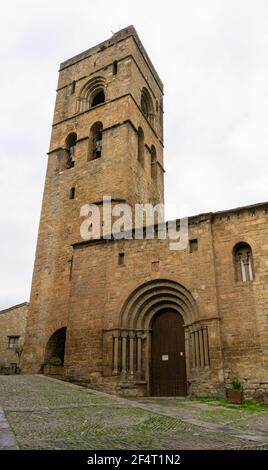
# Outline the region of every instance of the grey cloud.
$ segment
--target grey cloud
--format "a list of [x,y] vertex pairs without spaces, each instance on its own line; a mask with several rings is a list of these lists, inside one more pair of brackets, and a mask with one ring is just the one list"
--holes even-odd
[[165,3],[158,1],[102,1],[100,9],[94,2],[86,0],[59,0],[54,2],[27,0],[14,0],[2,6],[0,24],[1,85],[0,89],[1,119],[0,131],[1,145],[0,197],[1,213],[0,275],[1,279],[0,308],[29,299],[29,294],[43,187],[58,68],[60,62],[109,37],[112,31],[130,24],[134,24],[165,85],[165,134],[166,202],[177,204],[177,217],[207,211],[214,211],[267,200],[268,140],[267,126],[268,92],[268,35],[267,30],[268,6],[266,1],[240,0],[171,0]]

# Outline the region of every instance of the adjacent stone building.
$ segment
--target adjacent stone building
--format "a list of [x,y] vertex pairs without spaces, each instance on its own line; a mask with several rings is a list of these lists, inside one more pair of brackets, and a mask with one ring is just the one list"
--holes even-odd
[[97,389],[125,395],[154,395],[221,394],[232,379],[238,378],[243,382],[247,396],[256,396],[268,387],[268,244],[267,239],[268,203],[215,213],[202,214],[189,219],[188,243],[183,250],[171,250],[169,239],[159,239],[156,225],[151,239],[121,239],[102,237],[98,240],[83,240],[80,232],[85,213],[80,209],[90,202],[105,211],[103,196],[110,195],[112,208],[123,202],[134,208],[135,204],[162,203],[164,199],[163,124],[163,85],[132,25],[116,33],[108,40],[61,64],[59,78],[35,263],[23,360],[23,371],[39,372],[50,357],[59,357],[64,365],[66,378],[83,382]]
[[24,346],[28,307],[29,303],[25,302],[0,311],[0,370],[7,369],[15,370],[17,365],[19,367],[19,358],[16,350],[18,345]]

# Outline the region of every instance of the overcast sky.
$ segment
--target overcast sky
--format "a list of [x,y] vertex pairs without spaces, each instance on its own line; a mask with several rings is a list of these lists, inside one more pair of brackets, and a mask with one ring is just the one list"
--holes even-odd
[[111,33],[130,24],[134,25],[165,86],[165,195],[167,204],[176,204],[176,211],[169,209],[167,213],[169,217],[192,215],[202,212],[220,210],[267,200],[268,140],[268,0],[146,0],[103,0],[99,2],[88,0],[22,0],[10,0],[1,4],[0,33],[1,75],[0,98],[1,107],[0,144],[1,169],[0,174],[1,226],[0,261],[0,309],[29,299],[30,288],[48,150],[58,68],[60,62],[110,37]]

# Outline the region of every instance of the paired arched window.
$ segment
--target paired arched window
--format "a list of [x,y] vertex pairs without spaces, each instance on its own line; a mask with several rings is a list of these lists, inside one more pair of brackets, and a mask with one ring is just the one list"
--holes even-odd
[[85,111],[100,104],[104,103],[106,98],[105,93],[105,89],[106,83],[104,77],[96,77],[87,82],[83,88],[77,100],[77,112]]
[[74,167],[75,164],[76,154],[77,134],[74,131],[67,136],[65,143],[65,157],[64,162],[63,169],[68,169]]
[[145,117],[153,127],[154,125],[154,111],[153,102],[151,97],[147,89],[145,87],[142,89],[141,98],[141,108],[142,112]]
[[254,277],[253,261],[252,252],[250,245],[244,242],[241,242],[234,246],[233,254],[234,262],[235,276],[236,280],[244,283],[248,282],[253,281]]
[[89,143],[89,151],[88,160],[91,160],[96,159],[101,157],[102,153],[102,141],[103,129],[103,125],[101,122],[97,122],[92,125],[92,126],[90,130]]
[[156,181],[157,179],[157,157],[156,150],[154,145],[152,145],[151,148],[151,176],[152,180]]
[[144,167],[144,133],[142,128],[140,126],[138,129],[138,160]]

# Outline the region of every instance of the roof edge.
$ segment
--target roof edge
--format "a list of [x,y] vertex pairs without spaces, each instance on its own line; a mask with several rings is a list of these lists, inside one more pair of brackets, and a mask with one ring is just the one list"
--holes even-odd
[[4,314],[5,313],[13,310],[26,305],[29,305],[29,302],[22,302],[24,303],[20,303],[15,305],[2,310],[0,310],[0,314]]
[[[196,215],[190,216],[188,218],[189,223],[199,222],[203,222],[207,220],[212,221],[219,216],[220,217],[226,215],[242,212],[247,210],[252,211],[266,208],[268,211],[268,201],[266,202],[256,203],[256,204],[239,207],[234,208],[222,211],[200,213]],[[70,244],[74,248],[78,248],[87,245],[107,243],[117,240],[113,237],[110,239],[106,239],[102,238],[96,239],[84,240]],[[166,225],[170,222],[179,223],[181,219],[173,219],[164,222]],[[142,229],[146,229],[145,225]],[[157,225],[153,226],[157,228]],[[132,231],[136,229],[132,229],[131,233]]]

